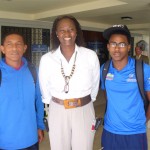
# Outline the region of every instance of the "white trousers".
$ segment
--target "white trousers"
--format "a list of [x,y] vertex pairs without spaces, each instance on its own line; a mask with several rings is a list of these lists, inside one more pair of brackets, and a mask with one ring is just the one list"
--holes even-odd
[[95,118],[95,110],[94,112],[93,102],[91,102],[84,106],[76,108],[69,109],[65,109],[64,106],[63,106],[52,101],[51,100],[51,104],[49,106],[49,132],[50,144],[51,150],[93,150],[93,144],[95,132],[95,130],[92,130],[92,125],[94,124]]

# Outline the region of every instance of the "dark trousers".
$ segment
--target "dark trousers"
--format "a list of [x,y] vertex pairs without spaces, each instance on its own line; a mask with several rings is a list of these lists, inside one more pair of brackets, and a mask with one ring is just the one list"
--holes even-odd
[[37,141],[37,143],[29,147],[22,149],[19,150],[39,150],[39,143]]
[[104,149],[105,150],[148,150],[147,137],[146,133],[137,134],[129,135],[123,135],[115,134],[111,133],[104,129],[103,130],[102,136],[102,140],[101,142],[102,146]]
[[[18,149],[21,150],[39,150],[39,143],[37,141],[37,143],[29,147],[22,149]],[[1,150],[6,150],[4,149],[0,149]]]

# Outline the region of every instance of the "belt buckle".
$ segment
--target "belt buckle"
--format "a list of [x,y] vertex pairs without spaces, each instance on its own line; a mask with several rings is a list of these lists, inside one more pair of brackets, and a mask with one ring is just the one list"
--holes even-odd
[[81,100],[79,99],[68,99],[64,100],[64,105],[65,109],[75,108],[81,106]]

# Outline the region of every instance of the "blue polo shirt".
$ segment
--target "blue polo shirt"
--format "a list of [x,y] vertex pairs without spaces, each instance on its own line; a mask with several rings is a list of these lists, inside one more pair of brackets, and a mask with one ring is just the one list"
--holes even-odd
[[[146,119],[143,101],[138,88],[135,72],[135,61],[132,57],[128,57],[128,62],[126,66],[121,70],[119,71],[114,68],[111,61],[110,65],[106,78],[105,84],[105,88],[101,77],[101,86],[101,87],[104,91],[106,87],[107,95],[107,110],[104,119],[104,128],[108,131],[115,134],[119,134],[128,135],[132,134],[145,133],[146,131]],[[144,87],[145,91],[150,91],[150,66],[146,64],[144,64]],[[102,75],[103,65],[101,69],[101,75],[102,77]]]

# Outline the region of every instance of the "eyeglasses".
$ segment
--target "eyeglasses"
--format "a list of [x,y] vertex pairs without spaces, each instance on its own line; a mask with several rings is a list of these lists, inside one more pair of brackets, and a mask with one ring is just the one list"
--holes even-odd
[[127,46],[129,44],[127,44],[123,42],[118,43],[114,42],[109,42],[109,45],[113,48],[117,47],[116,46],[120,48],[123,48]]

